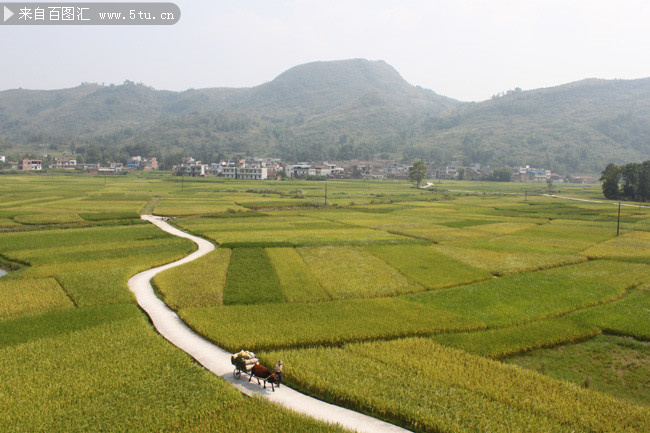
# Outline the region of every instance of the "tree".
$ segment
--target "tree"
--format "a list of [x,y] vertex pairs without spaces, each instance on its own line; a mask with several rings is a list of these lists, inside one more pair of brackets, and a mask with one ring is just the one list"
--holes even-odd
[[602,187],[604,196],[608,199],[620,199],[620,190],[619,183],[621,175],[620,168],[610,162],[606,167],[601,174],[600,180],[602,183]]
[[491,175],[492,180],[499,182],[507,182],[511,181],[512,175],[512,170],[506,167],[502,167],[504,168],[498,168],[494,170],[493,169],[492,177]]
[[650,197],[650,160],[640,163],[631,163],[621,166],[617,166],[610,163],[603,171],[600,179],[602,183],[602,187],[604,196],[609,199],[624,199],[638,201],[647,201]]
[[418,189],[421,183],[426,177],[426,167],[425,163],[421,160],[414,162],[413,166],[409,167],[409,179],[417,184]]

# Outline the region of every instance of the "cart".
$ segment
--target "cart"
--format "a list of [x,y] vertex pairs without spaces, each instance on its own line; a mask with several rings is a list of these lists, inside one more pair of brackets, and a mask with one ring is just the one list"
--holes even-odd
[[231,362],[235,367],[233,375],[236,379],[240,379],[242,372],[250,375],[253,366],[258,363],[258,360],[253,352],[243,350],[238,353],[231,356]]
[[242,373],[249,375],[249,383],[253,378],[257,379],[258,384],[262,384],[259,381],[262,380],[265,389],[267,382],[271,384],[272,390],[275,391],[275,384],[277,384],[277,377],[268,369],[258,364],[258,360],[254,353],[242,350],[238,353],[231,356],[231,362],[234,366],[233,376],[237,379],[241,378]]

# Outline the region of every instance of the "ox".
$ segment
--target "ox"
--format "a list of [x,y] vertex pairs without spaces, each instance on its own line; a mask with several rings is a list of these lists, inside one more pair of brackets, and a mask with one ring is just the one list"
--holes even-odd
[[259,364],[254,364],[250,372],[250,376],[249,381],[250,382],[254,376],[257,380],[259,385],[261,378],[264,382],[264,388],[266,388],[266,383],[269,382],[272,386],[272,390],[274,391],[275,384],[278,384],[278,379],[276,375],[272,373],[269,369]]

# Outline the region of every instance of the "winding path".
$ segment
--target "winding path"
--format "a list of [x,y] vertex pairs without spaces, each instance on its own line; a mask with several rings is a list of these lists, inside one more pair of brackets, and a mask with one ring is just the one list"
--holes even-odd
[[198,250],[184,258],[174,262],[139,273],[129,279],[128,286],[135,295],[138,303],[149,316],[155,327],[162,336],[197,360],[200,364],[244,393],[251,396],[257,395],[295,411],[326,422],[338,424],[353,431],[372,433],[388,433],[409,432],[402,428],[348,409],[326,403],[298,392],[285,386],[273,392],[270,387],[264,389],[254,381],[250,383],[244,378],[237,380],[232,376],[233,368],[230,361],[230,353],[193,332],[165,303],[156,296],[150,283],[151,279],[160,272],[192,261],[214,250],[214,245],[208,241],[181,231],[171,226],[158,217],[144,214],[141,218],[150,222],[170,234],[192,240],[198,245]]

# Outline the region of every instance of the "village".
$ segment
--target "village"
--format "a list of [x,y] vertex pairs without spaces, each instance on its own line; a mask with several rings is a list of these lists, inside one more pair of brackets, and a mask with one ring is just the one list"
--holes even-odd
[[[188,177],[202,177],[215,176],[241,180],[263,180],[302,179],[313,180],[338,179],[409,180],[409,165],[393,160],[375,160],[371,161],[357,160],[331,162],[327,161],[288,163],[278,158],[238,158],[212,163],[204,163],[191,157],[184,157],[182,163],[171,167],[174,175]],[[551,170],[523,165],[516,167],[503,167],[496,169],[476,163],[463,165],[460,161],[443,166],[428,163],[426,178],[442,180],[487,180],[535,183],[578,183],[591,184],[599,181],[592,176],[574,176],[555,174]],[[72,157],[54,157],[48,165],[43,160],[24,158],[17,162],[7,162],[5,156],[0,156],[0,163],[4,164],[5,170],[38,171],[45,169],[62,170],[72,170],[94,174],[119,174],[131,171],[150,171],[159,169],[156,157],[132,156],[125,162],[93,163],[79,163]]]

